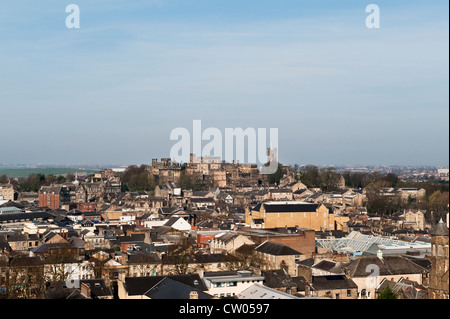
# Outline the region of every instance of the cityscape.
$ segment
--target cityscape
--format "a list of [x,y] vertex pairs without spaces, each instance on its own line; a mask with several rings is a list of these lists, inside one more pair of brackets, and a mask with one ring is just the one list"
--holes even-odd
[[[154,0],[129,2],[120,0],[59,2],[29,0],[4,3],[0,12],[0,290],[0,302],[5,302],[3,309],[20,309],[23,300],[39,303],[48,300],[112,302],[141,300],[143,314],[161,309],[170,317],[277,316],[284,311],[300,315],[310,302],[317,315],[340,312],[350,300],[353,306],[392,300],[393,308],[413,310],[422,306],[401,307],[401,301],[426,302],[449,299],[449,198],[448,1],[359,1],[307,0],[259,1]],[[117,317],[119,303],[96,308]],[[332,307],[320,306],[335,301]]]
[[[74,173],[59,175],[36,174],[20,178],[0,177],[0,236],[2,264],[1,298],[54,299],[256,299],[260,298],[293,299],[325,298],[340,299],[378,299],[390,295],[399,299],[448,299],[448,178],[448,169],[400,169],[409,173],[402,179],[390,169],[382,171],[278,164],[278,171],[270,175],[260,174],[256,165],[219,162],[192,154],[190,162],[183,164],[173,163],[170,158],[153,159],[150,165],[136,165],[123,168],[102,169],[93,173]],[[369,264],[377,269],[377,277],[365,269]],[[416,179],[425,172],[428,180]]]

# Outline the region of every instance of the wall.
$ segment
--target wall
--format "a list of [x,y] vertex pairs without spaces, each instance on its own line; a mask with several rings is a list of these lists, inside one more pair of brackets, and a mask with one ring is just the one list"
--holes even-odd
[[334,214],[329,214],[328,208],[321,204],[316,212],[299,212],[277,213],[265,213],[263,205],[260,212],[252,210],[252,216],[246,216],[246,224],[253,219],[264,219],[265,223],[265,228],[297,227],[311,229],[318,231],[325,229],[330,229],[334,230],[335,226],[335,218]]

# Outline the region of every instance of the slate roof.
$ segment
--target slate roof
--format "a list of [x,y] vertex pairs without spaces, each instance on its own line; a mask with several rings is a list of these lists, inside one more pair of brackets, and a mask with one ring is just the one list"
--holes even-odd
[[55,216],[46,212],[33,212],[31,213],[14,213],[10,214],[0,215],[0,223],[17,222],[22,220],[29,221],[40,219],[44,220],[54,218]]
[[214,198],[210,197],[206,197],[202,198],[192,198],[189,200],[193,203],[215,203],[215,202]]
[[329,271],[335,267],[336,265],[336,263],[330,261],[324,260],[323,260],[316,264],[315,264],[313,268],[319,269],[327,271]]
[[167,277],[165,277],[147,291],[144,295],[152,299],[190,299],[190,293],[194,291],[198,294],[198,299],[212,299],[212,296],[200,290],[184,284],[180,282]]
[[195,257],[195,262],[203,264],[212,263],[220,263],[229,262],[235,259],[234,257],[230,255],[220,254],[197,254]]
[[441,218],[440,222],[434,227],[434,229],[429,233],[433,236],[449,236],[449,230],[446,225]]
[[308,259],[307,259],[300,261],[295,264],[297,264],[308,267],[312,267],[314,264],[314,258],[310,258]]
[[172,217],[164,224],[164,226],[170,227],[176,223],[180,218],[183,218],[181,217]]
[[44,244],[37,247],[33,249],[32,250],[33,253],[46,253],[54,249],[64,249],[77,248],[68,243],[52,243],[50,244]]
[[34,266],[40,266],[44,265],[44,264],[43,260],[39,257],[35,257],[22,257],[12,258],[9,260],[9,264],[11,267],[15,267]]
[[128,264],[135,264],[154,263],[158,263],[162,261],[156,253],[150,253],[140,252],[135,254],[130,254],[128,258]]
[[287,246],[279,244],[266,241],[255,249],[256,251],[267,254],[272,255],[280,256],[291,255],[301,255],[303,254]]
[[80,289],[74,288],[68,288],[63,280],[58,282],[49,283],[51,284],[47,287],[45,294],[45,299],[88,299],[86,296],[82,295]]
[[62,186],[42,186],[40,190],[41,193],[46,194],[52,193],[57,194],[59,194],[61,190]]
[[320,205],[318,204],[269,204],[265,203],[264,206],[266,213],[281,213],[300,212],[316,212]]
[[112,296],[113,294],[110,287],[107,286],[104,280],[100,279],[94,279],[92,280],[81,280],[80,283],[83,283],[88,285],[91,291],[91,296],[87,296],[94,298]]
[[421,285],[416,282],[408,280],[401,278],[398,282],[394,282],[386,279],[383,280],[377,288],[377,292],[380,293],[384,291],[388,287],[397,295],[401,293],[403,294],[404,298],[409,299],[428,299],[427,288]]
[[119,243],[126,242],[144,242],[145,238],[145,234],[131,234],[128,236],[119,236],[118,235],[117,240]]
[[368,256],[364,257],[358,258],[343,266],[348,270],[350,278],[359,277],[366,277],[370,275],[370,272],[367,272],[366,269],[372,269],[375,264],[379,269],[379,275],[384,276],[396,275],[409,274],[418,274],[423,273],[427,271],[426,269],[413,262],[409,259],[401,256],[385,256],[382,258],[375,256]]
[[324,276],[312,276],[312,287],[315,291],[322,290],[348,289],[357,289],[358,287],[353,280],[349,279],[344,275],[328,275]]
[[139,277],[127,277],[125,280],[125,285],[128,291],[128,295],[143,295],[153,287],[158,284],[161,280],[167,277],[190,287],[202,291],[207,291],[208,289],[199,274],[187,274],[185,275],[175,275],[161,276]]
[[261,273],[263,277],[264,275],[265,280],[264,281],[264,285],[274,289],[279,288],[287,288],[296,287],[298,286],[296,282],[292,280],[292,277],[287,273],[285,269],[280,269],[278,270],[274,270],[262,271]]
[[226,243],[228,243],[230,242],[239,236],[240,236],[239,234],[235,233],[227,233],[219,237],[216,237],[216,240]]
[[408,259],[412,262],[416,264],[429,271],[431,271],[431,262],[429,259],[425,258],[417,258],[405,256],[404,257]]
[[211,193],[208,191],[197,191],[193,193],[192,196],[203,197],[207,196],[207,195]]

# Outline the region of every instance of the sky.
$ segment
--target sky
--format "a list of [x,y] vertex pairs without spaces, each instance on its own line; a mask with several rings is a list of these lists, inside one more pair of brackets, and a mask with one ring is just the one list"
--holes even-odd
[[[152,158],[168,157],[174,142],[170,140],[170,131],[180,127],[192,130],[194,120],[202,120],[202,128],[278,128],[278,153],[280,162],[292,164],[341,165],[426,165],[449,166],[449,31],[448,1],[388,0],[137,0],[43,0],[39,1],[17,0],[2,3],[0,10],[0,128],[3,134],[0,140],[0,163],[53,164],[150,164]],[[66,6],[76,4],[80,10],[80,28],[66,28]],[[380,28],[366,28],[367,6],[373,3],[380,7]]]

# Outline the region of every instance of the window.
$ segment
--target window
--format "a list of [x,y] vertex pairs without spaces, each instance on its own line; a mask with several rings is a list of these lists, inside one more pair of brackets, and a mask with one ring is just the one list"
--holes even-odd
[[336,299],[340,299],[340,294],[335,294],[336,298]]
[[351,295],[351,290],[347,290],[347,297],[351,297],[352,293]]

